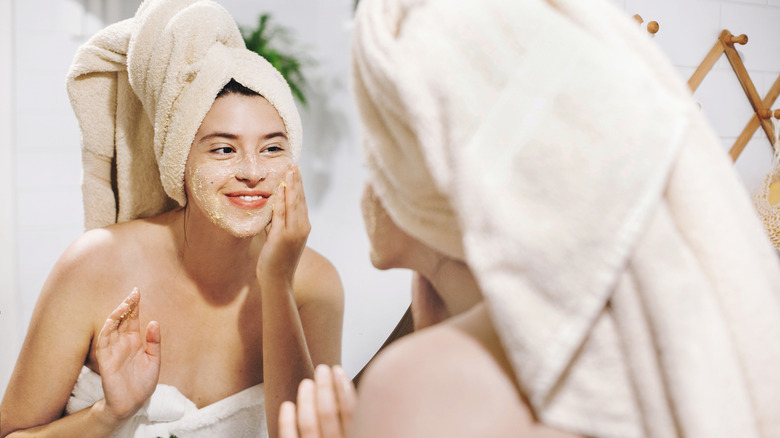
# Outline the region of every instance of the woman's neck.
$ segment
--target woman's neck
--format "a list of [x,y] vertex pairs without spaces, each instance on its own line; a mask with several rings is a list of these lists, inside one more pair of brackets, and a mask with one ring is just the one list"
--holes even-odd
[[240,238],[230,234],[202,216],[190,213],[187,208],[179,210],[173,227],[176,238],[180,261],[189,278],[193,280],[201,290],[219,294],[229,294],[247,284],[247,278],[254,279],[257,261],[266,237],[265,233],[249,238]]
[[458,260],[445,256],[422,244],[417,253],[416,261],[410,268],[417,271],[429,281],[441,298],[451,316],[457,315],[470,309],[482,300],[482,293],[474,276],[466,264]]

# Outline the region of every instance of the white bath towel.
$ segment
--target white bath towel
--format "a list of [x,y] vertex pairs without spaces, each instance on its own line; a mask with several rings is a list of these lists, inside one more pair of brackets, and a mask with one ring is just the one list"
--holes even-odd
[[446,254],[466,261],[475,273],[519,385],[539,420],[554,427],[595,437],[779,437],[780,428],[780,267],[747,196],[719,143],[668,60],[630,19],[605,0],[360,0],[353,42],[353,82],[366,132],[364,146],[371,184],[394,221],[411,235]]
[[83,188],[86,229],[156,215],[186,202],[183,185],[185,161],[196,132],[218,93],[232,78],[263,96],[277,109],[285,125],[295,160],[300,153],[302,138],[300,119],[288,85],[280,73],[261,57],[246,49],[235,22],[226,10],[214,2],[205,0],[146,0],[133,18],[115,24],[98,33],[78,50],[67,77],[68,92],[82,132]]
[[[124,423],[112,436],[126,438],[130,437],[145,438],[177,436],[183,438],[212,438],[216,437],[245,438],[263,438],[268,436],[265,419],[263,384],[259,384],[199,409],[196,405],[173,386],[160,384],[152,395],[137,412]],[[82,369],[66,406],[66,414],[71,414],[91,406],[104,397],[100,376],[85,366]]]

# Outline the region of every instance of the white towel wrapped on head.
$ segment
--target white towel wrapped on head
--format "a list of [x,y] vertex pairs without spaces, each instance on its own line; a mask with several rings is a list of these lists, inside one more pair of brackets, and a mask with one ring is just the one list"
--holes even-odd
[[445,254],[466,261],[476,276],[519,385],[537,417],[546,424],[588,436],[609,437],[780,437],[780,266],[724,151],[669,61],[633,22],[605,0],[360,0],[353,42],[353,82],[366,132],[363,144],[372,186],[391,217],[407,233]]
[[232,79],[262,95],[276,108],[285,124],[294,159],[299,156],[302,140],[300,119],[288,85],[280,73],[263,58],[246,49],[236,24],[227,11],[215,2],[206,0],[147,0],[140,7],[135,17],[115,24],[98,33],[79,49],[68,74],[67,83],[69,95],[82,131],[82,149],[84,165],[83,194],[87,229],[154,215],[186,203],[184,188],[184,166],[194,136],[219,91]]

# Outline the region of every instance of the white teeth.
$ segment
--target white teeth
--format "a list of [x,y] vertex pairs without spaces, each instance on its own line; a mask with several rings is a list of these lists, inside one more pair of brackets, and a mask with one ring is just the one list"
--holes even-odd
[[243,195],[238,197],[241,199],[247,201],[255,201],[263,198],[263,197],[258,195],[256,196],[251,196]]

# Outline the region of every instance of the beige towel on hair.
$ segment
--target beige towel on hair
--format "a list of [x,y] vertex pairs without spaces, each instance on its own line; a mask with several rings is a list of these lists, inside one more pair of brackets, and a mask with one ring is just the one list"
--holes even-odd
[[566,430],[597,437],[780,437],[780,267],[747,197],[717,139],[669,62],[631,20],[604,0],[361,0],[357,15],[353,47],[353,81],[366,131],[364,145],[371,183],[391,216],[405,231],[449,256],[464,259],[475,272],[519,384],[541,422]]
[[83,190],[86,229],[158,214],[186,202],[183,183],[186,159],[196,132],[219,91],[231,78],[261,94],[276,108],[284,122],[295,160],[300,153],[302,138],[300,119],[288,85],[282,76],[265,59],[246,49],[237,27],[227,11],[216,3],[205,0],[147,0],[140,7],[135,17],[115,24],[98,33],[78,50],[67,77],[68,92],[82,132]]

